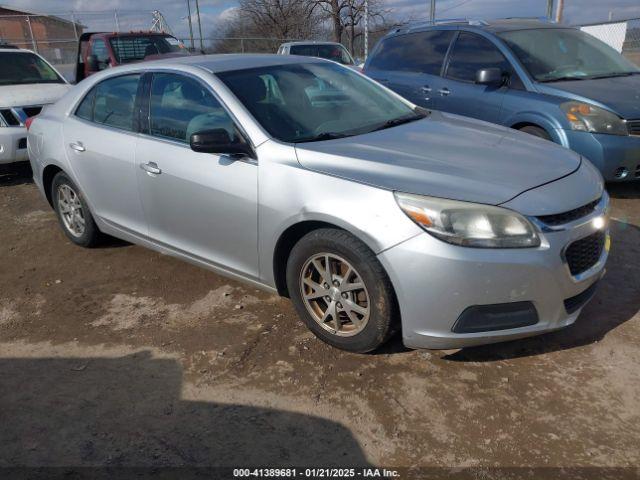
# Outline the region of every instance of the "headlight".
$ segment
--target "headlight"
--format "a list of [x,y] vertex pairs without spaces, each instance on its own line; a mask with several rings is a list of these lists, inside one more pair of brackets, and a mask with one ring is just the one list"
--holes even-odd
[[461,246],[487,248],[519,248],[536,247],[540,245],[540,240],[531,223],[521,215],[513,211],[503,208],[486,205],[395,192],[395,197],[400,208],[416,223],[430,234],[443,241]]
[[625,122],[616,115],[604,109],[584,103],[572,101],[561,104],[560,107],[564,112],[573,130],[595,133],[600,133],[616,135],[628,135],[628,129]]

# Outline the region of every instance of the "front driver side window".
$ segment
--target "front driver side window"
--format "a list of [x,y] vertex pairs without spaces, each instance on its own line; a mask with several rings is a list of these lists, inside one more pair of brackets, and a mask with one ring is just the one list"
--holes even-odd
[[232,139],[235,134],[234,122],[222,106],[206,87],[197,80],[181,75],[169,73],[154,73],[152,82],[150,110],[150,135],[182,142],[188,144],[193,133],[207,130],[220,129],[226,129]]
[[473,83],[475,82],[477,71],[484,68],[499,68],[506,73],[511,73],[512,69],[510,64],[494,44],[485,38],[478,35],[462,32],[454,44],[449,65],[447,69],[446,77],[456,80]]

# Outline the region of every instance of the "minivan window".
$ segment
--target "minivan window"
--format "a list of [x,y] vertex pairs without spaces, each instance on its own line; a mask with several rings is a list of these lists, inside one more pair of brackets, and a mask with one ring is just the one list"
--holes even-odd
[[290,55],[297,55],[310,56],[323,58],[338,62],[345,65],[353,65],[354,62],[350,55],[342,45],[332,44],[310,44],[306,45],[292,45],[290,48]]
[[16,51],[17,52],[0,52],[0,64],[2,67],[0,70],[0,86],[5,85],[32,84],[41,83],[64,83],[64,80],[41,58],[33,53]]
[[499,35],[512,50],[529,73],[534,79],[541,82],[622,76],[640,73],[640,69],[634,65],[614,49],[589,34],[576,29],[546,28],[504,32]]
[[287,142],[321,141],[361,134],[421,119],[425,115],[375,83],[344,67],[327,62],[283,65],[232,71],[220,72],[216,74],[244,105],[267,132],[277,139]]
[[475,82],[477,71],[484,68],[500,68],[504,73],[512,71],[510,64],[495,45],[484,37],[466,32],[461,32],[453,47],[446,75],[449,78],[466,82]]
[[157,73],[153,75],[151,92],[150,113],[150,134],[155,136],[169,139],[185,143],[189,143],[191,135],[199,131],[217,129],[221,128],[226,130],[232,138],[235,134],[234,124],[232,119],[214,96],[206,87],[196,80],[182,75],[166,73]]
[[420,32],[397,36],[383,40],[376,51],[367,68],[372,70],[387,71],[405,71],[435,75],[440,75],[442,65],[452,38],[455,32],[450,30],[429,30],[431,31]]
[[[106,79],[95,86],[87,95],[76,111],[76,115],[94,122],[112,127],[130,131],[134,131],[134,105],[140,77],[139,73]],[[92,107],[90,98],[95,95]]]

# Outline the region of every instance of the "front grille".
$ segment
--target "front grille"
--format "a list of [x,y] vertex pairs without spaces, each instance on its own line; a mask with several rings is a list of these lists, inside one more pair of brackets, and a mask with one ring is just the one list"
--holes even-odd
[[596,282],[579,294],[573,297],[568,298],[564,300],[564,304],[566,312],[570,314],[574,313],[584,306],[593,296],[597,288],[598,282]]
[[22,109],[27,116],[28,117],[32,117],[37,115],[41,112],[43,107],[41,106],[34,106],[30,107],[25,107]]
[[600,201],[600,198],[581,207],[579,207],[573,210],[557,214],[541,216],[537,217],[540,221],[549,226],[557,226],[572,222],[590,214],[594,211]]
[[586,271],[597,263],[601,256],[605,245],[606,236],[606,232],[602,231],[597,231],[591,235],[574,242],[566,249],[565,256],[570,271],[573,276],[578,275]]
[[628,120],[627,123],[628,130],[630,135],[640,135],[640,120]]
[[11,109],[2,109],[1,111],[0,109],[0,114],[2,117],[5,123],[9,126],[20,126],[20,121],[14,114]]
[[0,109],[0,115],[8,127],[9,126],[23,126],[27,118],[35,116],[41,113],[43,106],[30,106],[28,107],[16,107],[8,109]]

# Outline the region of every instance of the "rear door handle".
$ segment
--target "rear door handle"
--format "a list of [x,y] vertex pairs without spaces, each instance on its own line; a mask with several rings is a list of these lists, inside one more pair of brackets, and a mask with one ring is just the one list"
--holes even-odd
[[155,162],[149,162],[144,164],[140,164],[140,168],[150,174],[152,174],[157,175],[162,173],[162,171]]
[[83,152],[86,150],[82,143],[83,142],[73,142],[69,144],[69,146],[70,148],[78,152]]
[[451,91],[447,88],[446,87],[437,91],[442,96],[447,96],[451,94]]

